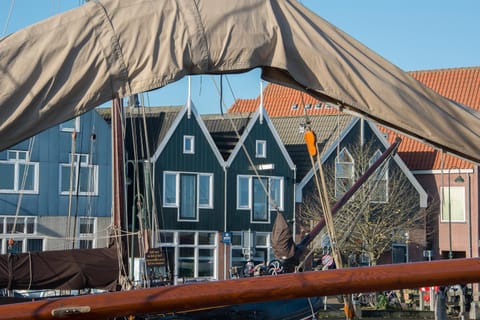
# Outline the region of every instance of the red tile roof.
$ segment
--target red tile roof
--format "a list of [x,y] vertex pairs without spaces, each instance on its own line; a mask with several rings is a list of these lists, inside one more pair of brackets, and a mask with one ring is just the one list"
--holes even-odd
[[[466,68],[459,68],[417,71],[410,72],[411,76],[445,97],[480,111],[480,67],[468,67]],[[269,84],[264,90],[263,95],[264,105],[268,112],[270,117],[279,117],[299,115],[303,115],[307,106],[307,114],[333,114],[338,112],[335,108],[319,101],[308,95],[297,90],[274,84]],[[388,133],[388,139],[391,144],[398,135],[403,139],[398,151],[399,154],[411,170],[422,170],[448,168],[472,168],[473,165],[469,162],[451,155],[446,155],[442,158],[442,153],[428,145],[383,127],[379,127],[382,132]],[[228,112],[254,112],[260,103],[260,97],[253,99],[238,99]],[[297,104],[297,108],[292,107]]]

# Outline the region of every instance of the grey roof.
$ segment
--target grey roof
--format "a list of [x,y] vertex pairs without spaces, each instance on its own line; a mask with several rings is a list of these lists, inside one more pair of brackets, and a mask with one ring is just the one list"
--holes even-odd
[[[271,120],[286,148],[297,169],[297,181],[301,181],[303,178],[312,167],[310,159],[304,139],[304,134],[301,128],[305,123],[305,117],[301,116],[293,116],[289,117],[273,117]],[[337,139],[342,132],[355,117],[347,114],[339,114],[337,115],[315,115],[309,116],[310,124],[311,129],[315,132],[317,139],[319,151],[321,156],[328,150]]]
[[202,118],[224,160],[227,160],[235,147],[248,124],[251,119],[252,113],[229,113],[225,115],[203,115]]
[[[166,134],[183,106],[173,106],[169,107],[145,107],[145,117],[146,129],[144,131],[143,108],[126,108],[126,126],[125,146],[129,159],[134,159],[134,146],[133,142],[135,133],[137,150],[137,155],[139,159],[148,159],[145,139],[147,138],[149,148],[150,156],[153,154],[163,140]],[[96,108],[97,112],[108,122],[111,123],[111,108]],[[145,131],[148,133],[146,138],[145,135]],[[135,127],[135,131],[131,129]]]
[[[228,159],[252,117],[253,113],[228,113],[224,115],[201,115],[203,120],[224,160]],[[297,169],[297,181],[301,181],[311,168],[311,164],[304,140],[304,136],[300,129],[306,118],[302,116],[291,116],[289,117],[276,117],[270,118],[278,134]],[[316,135],[321,156],[329,149],[341,133],[355,117],[345,114],[333,115],[309,115],[310,126]],[[159,146],[176,117],[182,106],[172,106],[170,107],[151,107],[145,108],[145,116],[151,156]],[[141,147],[145,138],[143,126],[142,108],[131,108],[126,114],[127,118],[136,121],[127,121],[127,132],[131,132],[132,125],[136,128],[135,132],[137,139],[137,152],[140,159],[147,159],[146,149]],[[110,108],[98,108],[97,112],[108,122],[110,122],[111,114]],[[125,136],[126,146],[131,158],[133,150],[132,134]]]

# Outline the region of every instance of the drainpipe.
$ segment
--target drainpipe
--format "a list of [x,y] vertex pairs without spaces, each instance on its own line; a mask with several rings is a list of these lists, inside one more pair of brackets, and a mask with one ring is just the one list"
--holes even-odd
[[[224,171],[224,221],[224,232],[227,232],[227,170],[226,166],[223,167]],[[228,248],[227,244],[223,243],[223,248],[224,256],[223,260],[224,270],[223,279],[227,281],[227,248]]]
[[297,171],[295,166],[293,170],[294,171],[293,182],[293,227],[292,225],[293,232],[292,230],[293,234],[294,242],[296,242],[295,239],[296,233],[297,235],[296,224],[296,189],[297,185],[296,176]]
[[469,227],[468,234],[468,239],[469,245],[468,243],[469,254],[469,258],[473,258],[472,249],[472,225],[471,204],[471,180],[470,173],[467,173],[467,202],[468,222],[468,229]]

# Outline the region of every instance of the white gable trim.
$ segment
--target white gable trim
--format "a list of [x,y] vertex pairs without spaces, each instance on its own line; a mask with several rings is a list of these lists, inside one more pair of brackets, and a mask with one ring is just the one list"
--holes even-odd
[[287,162],[289,166],[294,171],[296,167],[288,153],[285,147],[267,113],[264,108],[260,105],[250,121],[249,122],[246,128],[232,152],[227,161],[226,166],[229,167],[232,163],[242,148],[246,139],[250,133],[257,120],[261,117],[263,118],[263,124],[267,124],[276,142],[279,147],[284,158]]
[[[392,159],[396,162],[396,164],[399,166],[410,182],[415,188],[419,194],[420,198],[420,208],[427,208],[427,204],[428,196],[426,192],[403,161],[396,152]],[[375,134],[386,148],[390,146],[388,142],[384,136],[380,131],[376,125],[370,121],[365,120]]]
[[168,142],[173,135],[180,122],[184,116],[187,110],[187,106],[185,104],[181,109],[174,121],[171,125],[154,154],[151,158],[150,161],[151,163],[155,163],[166,146]]
[[225,168],[225,162],[222,157],[219,151],[204,122],[192,102],[189,102],[183,106],[172,124],[168,130],[165,136],[150,160],[153,164],[156,162],[168,143],[175,132],[179,124],[185,116],[186,112],[187,113],[194,116],[202,132],[207,140],[210,147],[218,161],[221,166]]
[[[425,208],[427,205],[428,196],[426,192],[399,156],[395,153],[393,159],[419,194],[420,198],[420,207]],[[342,131],[339,137],[324,154],[321,158],[322,165],[331,155],[336,149],[339,144],[348,134],[360,119],[356,118]],[[312,178],[314,174],[314,172],[312,168],[297,186],[295,197],[297,203],[303,201],[303,189]],[[378,138],[385,148],[388,149],[389,145],[386,139],[375,124],[368,120],[363,119],[370,127],[372,131]],[[315,170],[318,170],[318,166],[316,163]]]
[[[331,156],[331,154],[335,152],[341,140],[343,140],[356,124],[359,120],[359,118],[353,118],[346,128],[341,132],[339,136],[331,146],[327,150],[321,157],[320,160],[322,164]],[[314,174],[313,168],[308,171],[308,172],[301,181],[297,184],[295,198],[297,203],[303,202],[303,190],[309,181],[313,178]],[[315,163],[315,170],[318,170],[318,165],[319,164]]]

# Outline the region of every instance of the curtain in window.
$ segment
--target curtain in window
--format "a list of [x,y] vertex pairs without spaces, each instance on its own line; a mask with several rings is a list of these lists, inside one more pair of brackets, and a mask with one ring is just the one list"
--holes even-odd
[[265,178],[254,178],[253,181],[253,221],[268,221],[268,197],[265,188],[268,189],[268,180]]
[[180,179],[181,183],[180,194],[180,219],[196,219],[196,190],[195,186],[196,182],[196,175],[181,175]]

